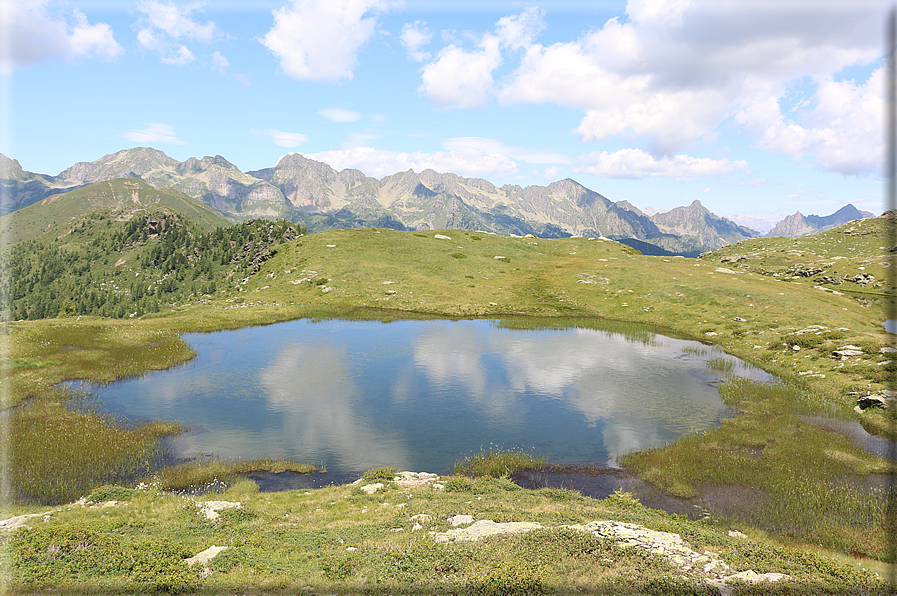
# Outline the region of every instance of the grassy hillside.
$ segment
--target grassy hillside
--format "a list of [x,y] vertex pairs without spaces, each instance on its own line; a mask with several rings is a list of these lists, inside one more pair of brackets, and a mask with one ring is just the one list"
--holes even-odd
[[[401,232],[382,229],[339,230],[308,235],[278,245],[278,252],[224,293],[166,304],[158,312],[121,320],[87,317],[4,323],[9,357],[2,379],[7,405],[23,404],[8,415],[12,452],[23,456],[12,463],[11,488],[22,503],[44,494],[64,503],[107,481],[132,485],[142,473],[153,476],[153,437],[179,430],[176,424],[124,428],[86,412],[62,407],[71,397],[56,385],[64,379],[80,378],[107,381],[166,367],[193,357],[179,333],[271,323],[300,317],[393,318],[414,317],[514,317],[514,325],[647,324],[665,332],[715,345],[778,376],[784,384],[771,387],[732,381],[722,388],[723,398],[739,412],[718,429],[625,459],[628,468],[664,490],[700,501],[710,495],[728,495],[746,508],[700,523],[643,511],[630,519],[659,529],[677,526],[699,545],[716,545],[736,559],[763,552],[748,567],[805,576],[791,591],[807,591],[811,568],[825,569],[810,546],[892,562],[884,494],[860,488],[877,483],[892,467],[836,434],[807,421],[805,414],[821,414],[857,421],[880,435],[893,430],[893,407],[854,413],[857,397],[886,389],[894,370],[882,331],[884,286],[876,287],[888,259],[885,220],[864,220],[812,238],[751,240],[695,259],[641,255],[626,246],[608,240],[513,238],[461,231]],[[121,509],[89,509],[60,516],[60,527],[81,524],[99,538],[137,544],[163,537],[190,545],[191,554],[210,541],[237,547],[206,584],[210,590],[250,585],[266,573],[272,590],[320,589],[348,592],[424,585],[452,553],[469,552],[456,568],[455,591],[473,591],[496,562],[495,573],[526,573],[524,550],[533,546],[518,536],[465,551],[432,552],[424,534],[392,533],[407,512],[468,513],[498,521],[561,520],[565,523],[628,515],[626,507],[584,500],[569,492],[521,493],[503,483],[468,489],[459,479],[460,493],[406,495],[400,490],[372,500],[350,488],[272,495],[234,494],[253,514],[206,526],[184,512],[190,505],[173,497],[143,495]],[[659,581],[674,575],[670,569],[598,550],[624,566],[584,572],[577,554],[548,554],[544,577],[548,590],[588,576],[583,585],[612,589],[640,577]],[[876,279],[865,286],[847,280],[835,285],[787,272],[794,265],[808,268],[819,260],[837,263],[820,276],[871,272]],[[701,532],[721,532],[734,524],[760,542],[748,550],[723,537],[709,538]],[[80,568],[68,581],[114,585],[126,575],[100,577]],[[296,529],[304,547],[289,550],[275,523]],[[641,591],[701,593],[698,588],[634,583]],[[400,514],[377,503],[406,501],[411,504]],[[848,344],[861,352],[845,358],[833,353]],[[821,572],[811,592],[822,590],[828,576]],[[311,554],[300,563],[287,553],[305,550]],[[816,285],[854,290],[834,292],[816,289]],[[785,551],[781,544],[802,545],[800,551]],[[344,553],[357,543],[361,557]],[[116,445],[118,449],[92,449],[90,445]],[[516,562],[502,572],[500,561]]]
[[184,215],[201,228],[207,230],[228,226],[232,223],[218,212],[178,191],[168,188],[158,189],[138,179],[128,178],[93,184],[65,193],[52,195],[38,202],[0,218],[0,243],[9,244],[37,237],[57,226],[100,209],[118,210],[128,207],[165,207]]

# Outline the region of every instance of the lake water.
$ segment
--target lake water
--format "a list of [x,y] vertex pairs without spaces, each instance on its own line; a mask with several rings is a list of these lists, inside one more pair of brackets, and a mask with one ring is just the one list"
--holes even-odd
[[736,374],[769,381],[766,373],[695,342],[654,335],[644,342],[602,331],[584,328],[515,330],[487,320],[366,322],[300,320],[268,326],[184,336],[199,355],[187,365],[92,389],[108,411],[134,420],[173,419],[188,425],[191,431],[170,440],[169,447],[177,459],[213,454],[223,458],[284,458],[326,466],[330,480],[340,480],[377,466],[446,473],[457,459],[493,445],[528,450],[548,456],[553,463],[592,463],[615,466],[615,455],[662,445],[684,434],[711,428],[733,413],[722,403],[716,387],[720,379],[706,365],[711,357],[733,361]]

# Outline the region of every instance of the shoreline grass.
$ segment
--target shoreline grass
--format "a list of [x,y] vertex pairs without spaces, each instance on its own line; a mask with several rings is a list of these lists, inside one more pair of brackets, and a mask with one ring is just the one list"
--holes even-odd
[[165,491],[200,491],[208,489],[225,488],[241,475],[256,472],[284,473],[289,472],[304,474],[316,472],[316,468],[312,465],[286,460],[273,460],[269,458],[263,458],[252,460],[223,460],[216,458],[209,458],[203,460],[183,463],[161,469],[151,476],[144,479],[141,484]]
[[[181,334],[270,324],[300,318],[335,318],[391,321],[406,318],[475,318],[508,319],[510,325],[619,324],[623,334],[653,328],[671,336],[698,340],[776,375],[799,398],[770,400],[766,418],[779,421],[768,430],[781,433],[772,446],[809,450],[833,469],[850,469],[864,479],[871,472],[848,457],[846,463],[819,451],[821,444],[793,412],[838,411],[876,434],[894,436],[894,409],[852,414],[855,395],[887,389],[888,365],[879,365],[881,349],[891,344],[881,333],[881,306],[814,289],[811,280],[780,280],[760,271],[769,264],[759,257],[734,274],[717,275],[715,258],[749,250],[762,253],[762,243],[736,245],[702,260],[640,256],[614,242],[571,239],[533,241],[484,235],[474,243],[467,232],[451,231],[452,247],[404,232],[366,229],[313,233],[286,245],[233,296],[201,304],[181,304],[154,315],[131,319],[70,318],[0,324],[0,338],[8,352],[7,366],[0,368],[0,394],[10,430],[13,471],[28,457],[39,464],[31,472],[51,495],[68,481],[67,473],[118,462],[130,471],[146,464],[147,447],[164,429],[125,429],[64,408],[65,393],[55,385],[67,379],[107,382],[183,364],[195,355]],[[751,442],[731,429],[750,434],[766,430],[755,426],[763,413],[751,414],[747,406],[716,433],[686,438],[687,445],[669,447],[715,457],[720,478],[736,478],[747,454],[736,451]],[[700,475],[687,465],[648,473],[661,467],[647,465],[643,477],[674,490],[701,491]],[[73,458],[59,459],[68,452],[61,440],[38,442],[36,436],[78,437],[81,425],[106,435],[116,448],[104,454],[92,448],[89,432],[72,444]],[[850,533],[851,523],[843,516],[844,528],[833,549],[880,552],[860,530]],[[316,278],[328,278],[331,291],[323,293],[319,286],[292,283],[304,270],[314,270]],[[862,346],[864,355],[843,362],[832,353],[846,344]],[[790,496],[794,509],[820,507],[799,490]],[[783,241],[771,259],[787,266],[789,245]],[[24,477],[10,474],[14,497],[20,495]],[[824,325],[827,330],[811,336],[800,331],[812,325]],[[466,259],[451,258],[457,244],[465,245]],[[859,250],[838,265],[845,268],[861,258]],[[644,456],[661,459],[674,451],[655,450]],[[861,238],[876,248],[882,239],[869,235]],[[386,294],[383,282],[390,281],[393,294]],[[108,484],[109,479],[95,479],[86,483]],[[33,424],[46,430],[33,436]],[[581,279],[602,281],[594,284],[577,283]],[[797,239],[803,247],[814,239]],[[508,262],[492,258],[506,254]]]
[[525,451],[521,448],[507,448],[491,445],[488,450],[482,449],[455,462],[453,466],[454,475],[461,475],[473,478],[485,477],[500,478],[509,478],[518,472],[543,470],[549,466],[548,458]]

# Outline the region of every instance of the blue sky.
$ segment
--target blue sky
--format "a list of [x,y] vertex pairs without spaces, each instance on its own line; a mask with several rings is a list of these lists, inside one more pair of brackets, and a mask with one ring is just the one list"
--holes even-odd
[[521,186],[571,178],[615,201],[626,200],[641,208],[669,209],[697,199],[720,216],[740,214],[777,220],[795,211],[825,216],[848,203],[878,213],[882,211],[882,67],[884,19],[890,4],[882,0],[713,0],[547,1],[539,2],[440,0],[210,0],[203,3],[165,0],[0,0],[0,101],[0,151],[30,171],[54,175],[73,164],[131,147],[152,146],[179,160],[220,154],[244,171],[272,167],[287,152],[297,152],[339,168],[353,167],[378,178],[398,171],[429,168]]

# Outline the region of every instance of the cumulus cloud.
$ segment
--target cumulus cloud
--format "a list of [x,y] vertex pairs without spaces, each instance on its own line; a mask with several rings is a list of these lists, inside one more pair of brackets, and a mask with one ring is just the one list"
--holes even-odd
[[357,121],[361,118],[361,114],[351,110],[335,107],[327,107],[319,110],[318,113],[325,118],[333,122],[345,123]]
[[427,27],[425,21],[418,20],[414,23],[407,23],[403,26],[400,39],[408,54],[409,58],[420,63],[431,56],[430,52],[421,49],[431,42],[432,34]]
[[760,97],[737,115],[736,119],[759,138],[758,146],[769,151],[789,153],[797,157],[812,156],[820,168],[849,175],[866,173],[880,169],[884,152],[881,114],[882,108],[884,68],[877,69],[866,83],[857,84],[852,81],[836,81],[830,76],[820,80],[809,106],[797,109],[799,121],[785,117],[772,97]]
[[[195,60],[194,53],[181,41],[197,41],[209,44],[218,34],[218,29],[214,22],[200,23],[194,19],[193,13],[201,10],[201,3],[195,3],[179,6],[170,1],[164,2],[157,0],[145,0],[136,7],[142,15],[139,21],[137,39],[142,48],[160,53],[163,64],[184,65]],[[217,68],[218,64],[213,63]]]
[[177,137],[172,126],[167,124],[159,123],[149,123],[144,130],[129,130],[121,133],[121,136],[135,143],[166,143],[182,145],[186,143]]
[[446,149],[453,151],[473,150],[488,154],[498,154],[529,163],[540,164],[567,164],[571,161],[568,156],[561,154],[531,151],[523,148],[508,146],[494,139],[479,137],[458,137],[445,140],[442,144]]
[[0,5],[0,20],[2,24],[3,50],[0,54],[0,74],[9,75],[17,68],[23,68],[49,59],[58,58],[68,61],[76,61],[87,58],[96,58],[112,61],[124,52],[123,48],[115,41],[111,27],[107,23],[90,24],[84,14],[75,10],[69,18],[59,15],[52,15],[47,9],[47,0],[4,0]]
[[441,49],[435,61],[422,68],[422,84],[418,91],[444,107],[469,108],[482,106],[493,91],[493,71],[501,65],[502,59],[499,47],[499,38],[487,33],[480,42],[478,50],[466,50],[453,44]]
[[503,62],[502,49],[517,49],[527,46],[544,26],[541,9],[530,7],[520,14],[502,18],[496,24],[495,32],[482,34],[475,49],[468,50],[453,43],[440,50],[435,60],[422,68],[422,84],[419,88],[419,92],[446,108],[473,108],[482,106],[491,94],[495,94],[493,73]]
[[649,153],[639,149],[623,149],[613,153],[603,152],[593,152],[576,159],[572,166],[574,172],[592,174],[607,178],[640,179],[656,176],[687,179],[711,175],[722,175],[740,171],[746,173],[750,173],[750,168],[747,162],[743,160],[732,161],[725,159],[698,158],[685,155],[678,155],[657,159]]
[[274,25],[260,41],[278,58],[283,71],[287,76],[299,80],[321,80],[335,82],[341,79],[352,79],[359,49],[372,35],[376,26],[375,18],[367,15],[373,12],[389,10],[396,3],[385,0],[292,0],[291,5],[273,11]]
[[[541,10],[534,8],[498,21],[494,30],[477,38],[476,48],[466,48],[456,39],[439,51],[435,60],[423,67],[420,92],[444,107],[471,108],[482,106],[493,96],[502,104],[551,103],[584,111],[573,133],[588,142],[619,138],[638,142],[656,159],[675,156],[697,140],[711,140],[720,124],[734,119],[764,149],[812,157],[821,168],[851,175],[880,168],[881,146],[880,86],[876,81],[840,82],[835,75],[845,67],[870,65],[881,56],[882,15],[880,2],[869,0],[850,2],[765,2],[701,0],[629,0],[626,20],[614,18],[574,39],[544,45],[536,41],[544,26]],[[780,105],[792,81],[808,78],[817,86],[813,96],[793,98],[798,108],[786,118]],[[515,49],[520,56],[511,75],[496,80],[497,68],[510,60]]]
[[516,172],[519,166],[505,155],[486,153],[472,149],[430,152],[401,152],[377,149],[368,147],[356,147],[351,149],[327,151],[313,154],[304,154],[308,158],[326,163],[338,170],[349,168],[359,169],[367,175],[380,178],[401,171],[412,169],[419,172],[429,168],[439,172],[451,172],[470,177],[504,177]]
[[262,131],[252,130],[251,132],[257,136],[266,136],[272,138],[275,144],[282,147],[291,148],[295,147],[309,140],[309,139],[305,134],[286,132],[275,129],[268,129],[270,130]]

